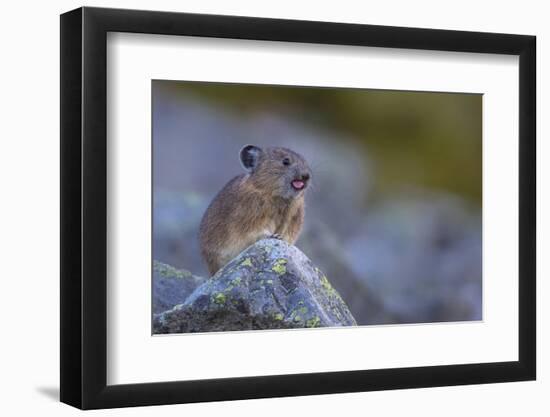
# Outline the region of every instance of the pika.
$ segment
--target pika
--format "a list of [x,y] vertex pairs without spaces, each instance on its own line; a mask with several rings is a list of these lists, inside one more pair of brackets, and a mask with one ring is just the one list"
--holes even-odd
[[308,163],[301,155],[287,148],[277,147],[262,148],[252,145],[246,145],[240,151],[240,161],[246,172],[230,180],[215,197],[207,209],[201,221],[199,235],[201,253],[212,275],[250,245],[263,238],[272,237],[284,240],[293,245],[300,233],[304,222],[305,206],[304,195],[312,176]]

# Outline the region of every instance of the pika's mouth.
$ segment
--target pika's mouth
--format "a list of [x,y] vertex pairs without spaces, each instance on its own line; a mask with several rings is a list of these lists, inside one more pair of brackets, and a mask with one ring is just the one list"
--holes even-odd
[[291,182],[292,187],[296,190],[298,191],[304,189],[306,185],[306,183],[305,181],[296,179]]

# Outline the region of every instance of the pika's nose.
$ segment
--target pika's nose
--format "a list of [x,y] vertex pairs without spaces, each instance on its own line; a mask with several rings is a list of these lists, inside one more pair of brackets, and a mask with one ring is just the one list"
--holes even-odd
[[304,173],[306,174],[303,174],[301,178],[303,182],[304,181],[305,182],[309,180],[310,178],[310,174],[308,173]]

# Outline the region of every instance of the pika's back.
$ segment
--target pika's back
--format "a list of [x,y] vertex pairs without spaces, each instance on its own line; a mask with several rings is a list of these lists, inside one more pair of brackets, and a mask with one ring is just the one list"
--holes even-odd
[[296,241],[303,225],[304,213],[304,193],[311,178],[311,171],[305,159],[299,154],[287,148],[268,148],[264,149],[248,144],[240,151],[240,160],[247,173],[235,177],[226,184],[209,205],[202,219],[200,227],[200,240],[201,252],[211,274],[214,273],[250,245],[263,238],[272,236],[281,238],[292,244]]

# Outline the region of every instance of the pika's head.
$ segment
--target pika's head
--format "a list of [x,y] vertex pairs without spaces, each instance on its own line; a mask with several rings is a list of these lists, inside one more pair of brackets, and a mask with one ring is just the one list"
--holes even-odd
[[253,145],[247,145],[240,150],[240,159],[243,166],[249,174],[251,179],[256,187],[271,193],[271,195],[288,199],[296,197],[302,194],[307,187],[312,175],[308,164],[304,158],[299,154],[289,149],[280,147],[271,147],[263,149]]

